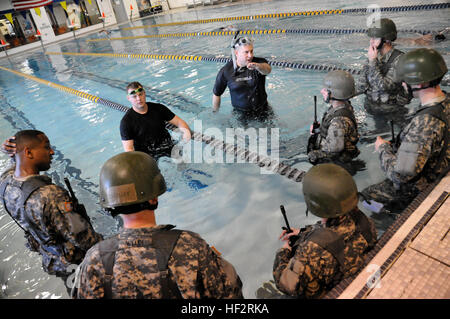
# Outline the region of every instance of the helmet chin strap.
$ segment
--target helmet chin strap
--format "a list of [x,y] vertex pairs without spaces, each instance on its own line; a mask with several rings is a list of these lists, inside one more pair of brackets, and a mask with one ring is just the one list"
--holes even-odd
[[148,203],[148,209],[151,210],[156,210],[158,206],[158,202],[157,200],[156,204],[152,204]]
[[431,84],[426,85],[426,86],[418,88],[413,88],[408,84],[406,82],[407,88],[408,99],[412,99],[413,97],[413,92],[416,92],[422,90],[427,89],[433,86],[429,85]]
[[385,43],[385,39],[383,38],[382,37],[379,45],[378,45],[376,49],[379,51],[381,51],[382,48]]
[[106,212],[107,211],[114,217],[120,214],[133,214],[139,212],[143,210],[156,210],[158,206],[158,202],[155,203],[157,204],[151,204],[147,201],[145,202],[127,206],[121,206],[113,208],[105,208]]
[[329,90],[327,90],[327,97],[328,98],[324,99],[325,103],[329,104],[330,103],[332,98],[331,97],[331,91]]
[[326,99],[324,99],[324,102],[328,104],[332,103],[330,102],[333,101],[347,101],[347,99],[339,99],[331,97],[331,92],[332,91],[328,90],[327,91],[328,94]]

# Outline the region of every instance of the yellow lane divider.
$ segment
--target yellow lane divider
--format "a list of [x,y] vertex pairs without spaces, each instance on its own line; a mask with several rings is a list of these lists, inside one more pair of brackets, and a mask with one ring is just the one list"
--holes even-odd
[[[127,30],[143,28],[169,26],[191,24],[209,23],[216,22],[222,22],[238,20],[240,21],[245,20],[252,20],[274,18],[281,18],[297,16],[310,16],[323,15],[346,14],[368,14],[368,7],[362,8],[355,8],[331,10],[320,10],[296,12],[284,13],[263,14],[257,15],[232,17],[196,20],[175,22],[151,25],[130,27],[123,29]],[[446,9],[450,7],[450,3],[448,1],[444,3],[417,5],[390,7],[383,7],[377,8],[382,12],[403,12],[408,11],[431,10],[435,10]]]
[[78,96],[92,101],[97,103],[99,99],[99,97],[90,94],[85,92],[80,91],[61,85],[42,79],[23,73],[4,67],[0,66],[0,69],[7,71],[26,78],[37,82],[60,90],[64,92]]
[[[251,163],[255,163],[260,167],[265,167],[270,170],[288,178],[296,182],[301,182],[303,177],[306,172],[279,162],[268,157],[254,153],[247,149],[234,145],[226,143],[222,140],[218,140],[211,136],[205,135],[200,132],[192,132],[193,139],[202,142],[209,144],[211,147],[220,149],[225,153],[229,153],[236,156],[239,156],[247,160]],[[4,67],[0,66],[0,70],[4,70],[48,86],[61,90],[61,91],[88,99],[92,101],[123,112],[127,112],[130,108],[112,101],[95,96],[39,78]],[[172,130],[177,129],[173,124],[168,123],[167,127]]]
[[[144,59],[171,60],[185,60],[207,62],[211,62],[226,63],[230,61],[230,59],[226,57],[200,56],[172,55],[137,54],[102,53],[82,53],[60,52],[46,52],[46,54],[53,55],[61,55],[84,56],[110,57],[115,58]],[[340,67],[333,65],[325,65],[295,62],[268,60],[268,64],[272,66],[300,69],[321,71],[342,70],[349,72],[352,74],[360,74],[360,70]]]
[[[238,31],[213,31],[209,32],[200,32],[180,33],[166,34],[146,35],[119,37],[92,39],[86,40],[86,42],[94,42],[116,40],[126,40],[130,39],[151,38],[159,38],[182,37],[207,36],[228,36],[233,35]],[[282,34],[286,33],[287,29],[270,29],[268,30],[240,30],[239,33],[241,35],[259,35],[278,34]]]
[[186,21],[166,23],[150,25],[143,26],[139,26],[123,28],[123,30],[127,30],[147,28],[179,25],[192,24],[203,24],[207,23],[220,22],[249,20],[267,19],[274,18],[281,18],[297,16],[306,16],[327,15],[342,14],[344,10],[341,9],[337,10],[330,10],[308,11],[296,12],[284,13],[264,14],[248,16],[227,17],[223,18],[219,18],[196,20]]
[[132,54],[110,53],[85,53],[63,52],[46,52],[46,54],[51,55],[60,55],[83,56],[89,56],[106,57],[119,58],[142,59],[148,59],[171,60],[185,60],[196,61],[200,61],[204,58],[201,56],[197,56],[175,55],[166,55],[144,54]]

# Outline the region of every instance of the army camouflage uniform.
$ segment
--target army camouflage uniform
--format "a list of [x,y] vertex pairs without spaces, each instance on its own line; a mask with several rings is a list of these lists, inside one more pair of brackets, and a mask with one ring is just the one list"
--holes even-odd
[[369,243],[360,231],[355,221],[350,215],[350,213],[334,218],[329,218],[327,222],[326,227],[337,234],[344,241],[343,258],[343,265],[340,264],[333,254],[323,248],[316,243],[307,239],[315,232],[325,226],[319,222],[301,231],[300,238],[293,247],[294,252],[284,247],[278,251],[273,266],[273,274],[276,285],[283,292],[289,295],[304,298],[320,298],[346,277],[353,275],[359,271],[364,262],[365,254],[375,245],[377,237],[375,226],[372,221],[356,208],[351,213],[367,219],[369,228]]
[[[168,261],[169,275],[170,280],[175,282],[182,297],[186,299],[201,298],[242,298],[242,284],[239,277],[234,270],[233,266],[217,255],[198,234],[188,231],[182,231]],[[112,291],[112,298],[162,298],[160,279],[157,263],[156,250],[151,246],[154,233],[167,227],[164,224],[153,228],[123,229],[116,236],[118,240],[118,248],[116,252],[113,270]],[[105,272],[98,244],[89,250],[84,261],[80,266],[76,282],[78,289],[73,297],[80,299],[96,299],[105,297],[105,291],[104,284]]]
[[22,210],[20,204],[22,192],[20,188],[23,183],[13,177],[14,169],[9,169],[0,176],[0,183],[10,177],[10,183],[6,186],[3,200],[7,210],[22,229],[26,231],[27,246],[31,251],[39,252],[42,257],[42,267],[49,274],[64,278],[68,275],[68,267],[72,264],[80,264],[89,248],[102,239],[102,236],[96,233],[88,222],[73,210],[72,202],[66,190],[51,183],[51,179],[43,175],[39,175],[41,179],[46,179],[49,185],[43,186],[31,193]]
[[[363,68],[362,73],[356,84],[358,92],[365,92],[365,101],[364,105],[368,113],[374,115],[386,115],[386,112],[393,116],[388,118],[397,121],[404,121],[403,116],[408,112],[404,106],[410,102],[410,100],[404,90],[401,83],[394,80],[394,71],[402,52],[393,48],[383,56],[368,62]],[[390,62],[388,62],[395,50],[397,52]]]
[[[359,139],[356,121],[353,114],[353,108],[350,103],[345,103],[347,104],[337,107],[331,106],[324,115],[322,120],[320,136],[316,141],[316,145],[313,150],[308,153],[309,160],[313,163],[317,163],[336,160],[340,162],[348,162],[359,155],[359,151],[356,145]],[[344,116],[335,115],[335,113],[340,111],[343,109],[351,110],[352,118]],[[328,129],[324,129],[324,126],[329,124]]]
[[[397,143],[399,148],[389,143],[385,143],[380,146],[380,155],[381,167],[388,179],[380,183],[369,187],[362,191],[362,194],[378,202],[385,204],[386,209],[396,212],[399,212],[405,208],[419,192],[423,190],[450,166],[450,150],[447,145],[446,154],[439,164],[441,151],[444,147],[445,129],[445,123],[430,114],[418,114],[411,121],[399,134]],[[444,101],[437,101],[421,107],[431,107],[441,103],[444,108],[444,114],[447,119],[447,123],[450,123],[450,98],[448,93]],[[400,162],[405,162],[405,159],[412,162],[414,174],[407,174],[399,171],[399,166]],[[408,158],[403,158],[399,161],[400,151],[404,154],[410,153]],[[418,148],[410,151],[411,145]],[[447,125],[448,134],[450,134],[450,127]]]

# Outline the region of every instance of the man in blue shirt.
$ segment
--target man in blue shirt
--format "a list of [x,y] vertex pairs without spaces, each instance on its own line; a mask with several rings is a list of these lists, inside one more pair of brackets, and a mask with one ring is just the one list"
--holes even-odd
[[253,50],[253,41],[248,38],[238,38],[234,43],[232,47],[235,55],[235,63],[232,61],[228,62],[219,72],[217,76],[213,91],[213,112],[217,112],[220,109],[221,97],[227,87],[230,89],[231,101],[235,112],[239,115],[255,116],[258,117],[267,113],[267,115],[272,112],[267,101],[267,95],[265,89],[265,77],[271,72],[271,68],[266,59],[262,58],[254,57]]

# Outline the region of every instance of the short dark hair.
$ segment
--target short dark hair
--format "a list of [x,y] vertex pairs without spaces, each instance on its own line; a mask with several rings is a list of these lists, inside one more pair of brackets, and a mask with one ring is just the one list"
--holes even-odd
[[127,93],[129,89],[136,89],[140,87],[143,87],[142,84],[138,83],[140,82],[135,81],[130,83],[129,83],[126,88]]
[[40,140],[39,136],[42,135],[46,136],[44,135],[46,134],[41,131],[37,130],[23,130],[18,132],[13,136],[15,136],[15,140],[17,151],[21,151],[25,146],[29,146],[36,142],[38,143],[42,141]]

